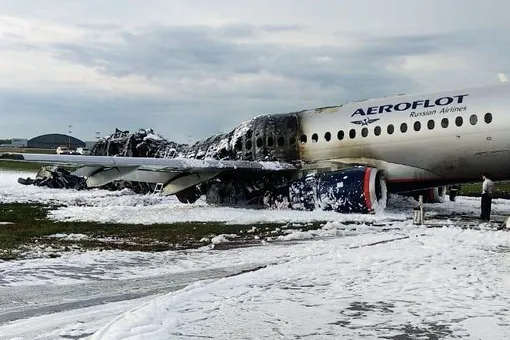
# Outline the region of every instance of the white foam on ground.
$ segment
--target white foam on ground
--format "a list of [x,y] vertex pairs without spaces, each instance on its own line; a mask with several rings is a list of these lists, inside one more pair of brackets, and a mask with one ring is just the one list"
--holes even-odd
[[[254,272],[210,282],[198,283],[180,291],[153,300],[124,314],[96,333],[91,339],[181,339],[198,338],[233,339],[362,338],[397,337],[407,333],[413,338],[437,338],[508,339],[510,335],[510,303],[508,250],[501,252],[501,247],[508,247],[510,240],[508,232],[444,229],[414,230],[408,233],[409,238],[365,247],[354,247],[345,239],[337,239],[296,246],[294,256],[285,261]],[[477,328],[481,323],[485,325],[482,330]],[[359,241],[367,237],[359,235]],[[373,240],[366,239],[368,246]]]
[[135,195],[131,191],[111,192],[104,190],[90,190],[84,191],[53,189],[44,187],[26,186],[17,183],[18,177],[28,177],[27,172],[0,171],[0,202],[6,203],[21,202],[38,202],[63,206],[50,212],[49,217],[57,221],[94,221],[102,223],[150,224],[198,221],[221,222],[245,224],[271,222],[284,222],[333,221],[355,221],[370,222],[383,221],[406,218],[406,214],[399,209],[375,215],[365,215],[361,214],[343,215],[333,212],[319,211],[263,210],[208,206],[202,199],[194,204],[182,204],[174,197],[165,197],[150,195]]
[[[189,271],[247,265],[260,265],[287,258],[293,254],[295,250],[284,244],[268,244],[263,247],[250,247],[218,252],[212,246],[194,250],[172,251],[152,253],[147,252],[107,251],[91,251],[76,253],[70,252],[64,253],[58,258],[43,258],[0,262],[0,286],[19,286],[52,284],[65,285],[105,280],[120,280],[185,272]],[[379,239],[380,230],[376,228],[352,228],[339,224],[329,224],[320,230],[316,231],[316,235],[327,237],[335,236],[343,237],[355,247],[358,243],[357,236],[362,235],[371,239]],[[212,245],[227,241],[236,235],[219,235],[211,240]],[[55,234],[54,237],[69,238],[67,234]]]
[[[178,221],[221,221],[251,223],[270,221],[290,222],[286,235],[280,238],[294,242],[268,243],[264,246],[217,251],[208,247],[199,250],[152,253],[110,251],[65,254],[60,258],[0,262],[0,287],[39,289],[33,286],[81,284],[105,280],[121,280],[250,264],[269,266],[260,270],[218,280],[199,282],[182,290],[153,299],[140,306],[128,303],[109,308],[109,304],[93,307],[95,316],[80,323],[79,313],[71,311],[48,316],[31,318],[0,326],[0,339],[6,334],[12,339],[23,332],[23,322],[30,324],[35,338],[54,338],[56,331],[37,333],[49,324],[60,326],[59,336],[72,337],[96,332],[94,339],[182,339],[206,337],[217,339],[346,338],[374,339],[408,333],[417,338],[431,338],[510,339],[510,240],[508,231],[481,230],[463,230],[455,227],[428,229],[412,226],[411,219],[413,200],[397,196],[390,199],[388,209],[381,215],[344,215],[326,212],[275,211],[211,207],[202,202],[197,205],[184,205],[171,198],[134,195],[124,192],[60,190],[19,185],[16,180],[27,173],[0,172],[0,201],[55,203],[65,205],[52,214],[53,219],[66,220],[135,223],[168,223]],[[459,197],[456,201],[426,206],[427,217],[454,213],[478,216],[480,199]],[[298,231],[300,224],[316,220],[331,221],[318,231]],[[510,216],[510,203],[506,200],[494,200],[493,214]],[[392,222],[392,229],[382,233],[381,228],[361,225],[349,227],[348,222],[371,223]],[[61,234],[54,237],[79,238],[84,236]],[[67,326],[61,324],[68,317]]]

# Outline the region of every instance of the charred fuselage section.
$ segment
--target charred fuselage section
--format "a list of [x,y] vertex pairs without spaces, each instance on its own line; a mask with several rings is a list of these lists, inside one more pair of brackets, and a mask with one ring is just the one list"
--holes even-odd
[[114,133],[106,137],[99,139],[94,145],[91,151],[91,155],[102,156],[135,157],[173,158],[179,155],[188,148],[188,144],[181,144],[167,140],[160,135],[154,133],[153,129],[141,129],[136,132],[125,131],[117,129]]
[[279,161],[291,163],[299,160],[299,148],[297,144],[297,136],[299,135],[300,127],[297,113],[288,113],[286,114],[262,115],[242,124],[238,127],[229,133],[219,134],[200,141],[196,143],[185,152],[185,157],[199,159],[209,158],[235,160],[258,161]]

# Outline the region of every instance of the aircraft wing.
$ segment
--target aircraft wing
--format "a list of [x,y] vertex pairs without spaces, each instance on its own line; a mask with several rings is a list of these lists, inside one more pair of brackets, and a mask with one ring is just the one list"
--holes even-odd
[[23,161],[50,164],[56,164],[72,166],[83,166],[108,168],[115,167],[136,167],[141,170],[148,170],[168,172],[199,171],[214,171],[235,170],[239,169],[261,171],[275,171],[290,170],[297,169],[292,164],[279,162],[265,161],[216,160],[212,159],[201,160],[182,158],[154,158],[132,157],[98,156],[68,155],[46,154],[11,153],[0,155],[0,159]]
[[16,153],[18,154],[0,154],[0,159],[70,166],[78,168],[72,173],[77,176],[87,177],[87,187],[98,187],[116,180],[122,180],[153,183],[160,183],[164,185],[163,193],[167,195],[175,194],[187,188],[209,180],[226,171],[243,171],[262,172],[291,171],[297,168],[293,165],[288,163],[264,161],[219,160],[211,159],[202,160],[182,158],[153,158],[131,157],[97,156],[69,155]]

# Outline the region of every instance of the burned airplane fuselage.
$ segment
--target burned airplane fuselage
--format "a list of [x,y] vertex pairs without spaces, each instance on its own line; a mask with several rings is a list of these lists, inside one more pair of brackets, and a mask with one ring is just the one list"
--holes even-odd
[[188,149],[185,153],[185,157],[199,159],[209,158],[235,160],[260,161],[272,161],[293,162],[299,159],[299,147],[297,141],[297,137],[300,133],[300,126],[297,112],[284,114],[262,115],[244,123],[229,133],[215,135],[203,140],[199,141]]

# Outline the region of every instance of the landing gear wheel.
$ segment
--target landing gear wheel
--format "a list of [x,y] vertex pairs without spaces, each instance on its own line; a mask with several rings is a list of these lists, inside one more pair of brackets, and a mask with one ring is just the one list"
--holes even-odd
[[195,203],[201,195],[198,189],[194,186],[189,188],[188,188],[176,194],[177,199],[182,203],[189,204]]

